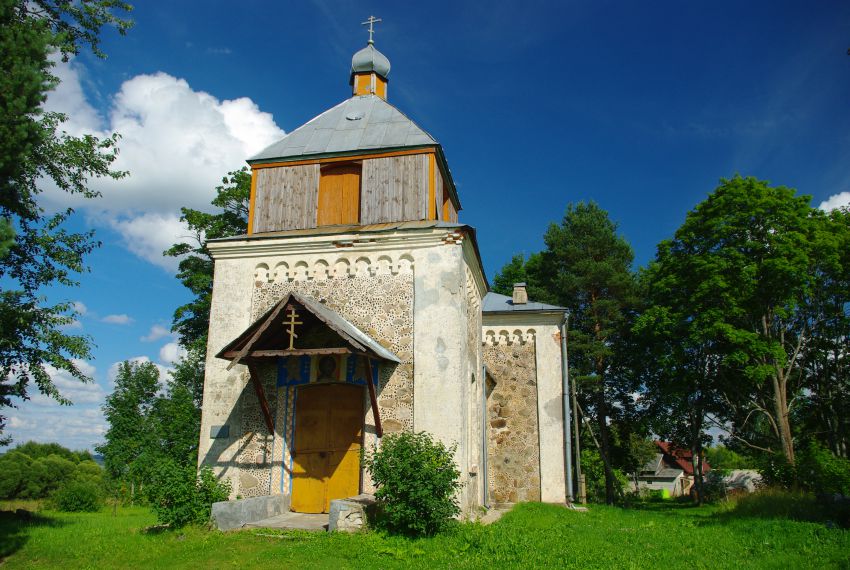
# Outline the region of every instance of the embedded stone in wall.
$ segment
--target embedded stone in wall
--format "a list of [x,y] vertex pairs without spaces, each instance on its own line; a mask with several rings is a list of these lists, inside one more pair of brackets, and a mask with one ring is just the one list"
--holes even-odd
[[[243,389],[237,404],[241,409],[242,423],[238,454],[235,459],[235,467],[239,470],[237,495],[244,498],[262,496],[271,494],[271,472],[274,435],[269,433],[261,409],[257,395],[246,372],[243,377]],[[276,369],[274,364],[263,363],[258,365],[258,371],[273,418],[277,412],[275,395],[276,386]]]
[[540,500],[539,435],[537,416],[537,396],[535,346],[534,342],[485,345],[483,355],[486,367],[495,384],[487,399],[488,439],[488,470],[491,499],[496,503],[509,503]]

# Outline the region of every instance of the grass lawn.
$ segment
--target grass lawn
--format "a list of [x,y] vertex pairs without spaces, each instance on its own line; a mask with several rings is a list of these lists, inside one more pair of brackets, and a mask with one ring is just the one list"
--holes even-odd
[[358,535],[248,530],[226,533],[192,528],[179,531],[152,532],[145,529],[156,522],[150,512],[142,508],[120,508],[116,517],[109,511],[93,514],[63,514],[44,511],[24,520],[10,512],[0,512],[0,555],[3,568],[228,568],[272,564],[282,568],[398,568],[421,567],[483,568],[488,567],[664,568],[850,568],[850,531],[828,528],[825,524],[748,516],[723,507],[694,507],[665,503],[627,510],[593,505],[588,513],[572,512],[555,505],[521,504],[490,527],[466,523],[437,538],[413,540],[370,533]]

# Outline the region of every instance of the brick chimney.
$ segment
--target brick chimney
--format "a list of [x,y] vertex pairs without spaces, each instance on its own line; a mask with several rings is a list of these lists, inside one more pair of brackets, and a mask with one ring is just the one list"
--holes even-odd
[[513,290],[512,301],[513,305],[523,305],[528,303],[528,297],[526,287],[526,283],[515,283],[513,286]]

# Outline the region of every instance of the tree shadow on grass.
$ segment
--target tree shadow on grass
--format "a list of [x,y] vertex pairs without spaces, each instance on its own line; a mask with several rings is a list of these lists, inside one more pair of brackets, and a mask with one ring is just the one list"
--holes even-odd
[[22,509],[14,511],[0,511],[0,565],[8,557],[20,550],[28,541],[31,528],[40,526],[55,527],[63,526],[67,523],[54,518]]

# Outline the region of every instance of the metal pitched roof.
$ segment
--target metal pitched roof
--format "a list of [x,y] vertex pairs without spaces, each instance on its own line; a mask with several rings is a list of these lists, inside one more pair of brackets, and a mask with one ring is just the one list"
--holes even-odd
[[516,313],[527,312],[554,311],[566,311],[564,307],[529,301],[528,303],[514,305],[512,297],[492,292],[488,292],[485,296],[482,303],[482,312],[487,313],[499,313],[512,312]]
[[248,162],[300,158],[315,155],[330,155],[338,153],[345,153],[437,145],[437,141],[400,111],[380,97],[371,95],[353,96],[316,117],[249,159]]

